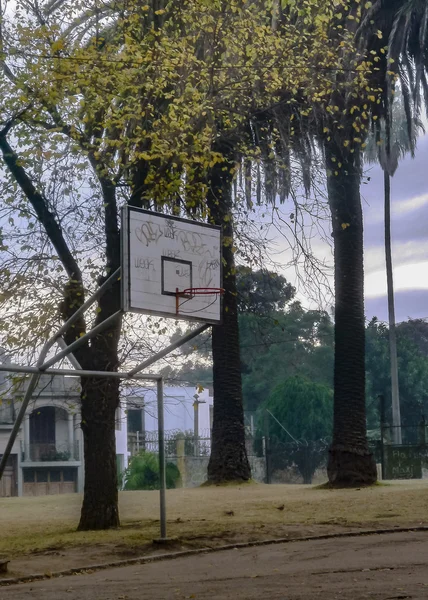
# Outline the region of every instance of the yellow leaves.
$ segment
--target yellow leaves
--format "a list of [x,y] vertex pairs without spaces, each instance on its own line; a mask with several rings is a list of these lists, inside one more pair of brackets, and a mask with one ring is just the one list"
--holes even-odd
[[345,222],[341,224],[342,231],[343,230],[345,230],[350,227],[350,223],[347,223]]
[[382,39],[383,38],[383,34],[381,30],[377,30],[376,34],[379,39]]
[[64,40],[63,39],[59,39],[57,40],[51,44],[51,49],[52,53],[54,53],[58,52],[64,48],[65,44]]

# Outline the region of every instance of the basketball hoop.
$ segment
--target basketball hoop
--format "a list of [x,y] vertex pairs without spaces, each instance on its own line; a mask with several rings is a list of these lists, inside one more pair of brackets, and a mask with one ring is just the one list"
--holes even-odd
[[176,289],[176,315],[180,315],[180,298],[184,298],[186,302],[192,299],[196,296],[207,296],[212,295],[216,298],[224,294],[225,292],[224,288],[206,287],[193,288],[189,288],[182,290]]

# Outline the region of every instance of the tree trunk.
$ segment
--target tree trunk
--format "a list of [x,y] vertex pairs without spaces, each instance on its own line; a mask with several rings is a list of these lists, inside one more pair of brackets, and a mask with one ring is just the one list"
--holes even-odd
[[117,471],[116,466],[115,421],[115,412],[118,404],[119,390],[119,381],[115,379],[87,378],[82,378],[82,399],[81,404],[82,426],[84,441],[85,475],[84,496],[78,530],[101,530],[119,526]]
[[391,378],[392,422],[393,427],[392,434],[393,440],[395,444],[402,444],[401,420],[398,372],[395,311],[392,258],[391,227],[391,176],[389,171],[390,167],[391,141],[391,123],[389,111],[389,103],[387,98],[386,103],[386,164],[383,169],[384,173],[384,227],[386,268],[389,333],[390,366]]
[[[83,378],[81,399],[82,427],[84,436],[85,488],[79,530],[104,529],[119,526],[115,440],[115,411],[119,403],[119,385],[117,380],[98,379],[90,380]],[[82,274],[77,260],[67,242],[53,212],[49,211],[49,201],[42,193],[38,192],[31,179],[20,163],[18,155],[11,147],[6,137],[12,122],[0,132],[0,151],[9,170],[32,206],[69,278],[64,290],[64,297],[59,309],[64,322],[83,304],[85,296]],[[106,331],[76,351],[75,355],[84,370],[117,371],[118,361],[117,351],[122,319],[118,318]],[[115,186],[109,179],[99,176],[104,200],[106,268],[108,273],[113,273],[120,265],[120,243]],[[120,284],[116,284],[100,298],[95,326],[119,310],[121,305]],[[86,332],[85,316],[81,316],[65,334],[64,339],[68,345]],[[91,152],[88,157],[96,173],[100,170]]]
[[[119,526],[118,495],[115,431],[115,413],[120,404],[119,379],[102,378],[82,378],[81,409],[84,444],[84,463],[85,473],[84,496],[78,530],[100,530]],[[119,317],[105,331],[91,340],[90,346],[83,355],[81,363],[83,367],[90,370],[107,371],[118,371],[118,346],[121,329],[121,318]],[[117,211],[114,185],[108,180],[101,179],[105,209],[106,259],[108,274],[116,271],[120,264],[120,242],[117,218]],[[121,294],[120,283],[116,282],[99,300],[95,326],[121,309]],[[99,282],[101,286],[106,278]]]
[[365,379],[365,336],[363,242],[363,221],[360,194],[360,167],[358,154],[347,153],[345,157],[340,148],[332,143],[328,143],[325,148],[328,178],[328,193],[333,225],[335,272],[335,349],[334,372],[334,413],[333,440],[329,455],[328,469],[329,483],[335,486],[352,486],[373,484],[377,478],[375,461],[368,447],[366,430]]
[[223,286],[225,290],[222,311],[222,323],[212,327],[212,335],[214,405],[211,454],[208,469],[208,481],[214,483],[233,481],[246,481],[250,479],[251,473],[246,451],[242,389],[235,267],[233,242],[232,195],[232,175],[233,163],[227,162],[213,167],[208,196],[208,205],[211,219],[214,223],[223,227],[222,259],[223,263]]

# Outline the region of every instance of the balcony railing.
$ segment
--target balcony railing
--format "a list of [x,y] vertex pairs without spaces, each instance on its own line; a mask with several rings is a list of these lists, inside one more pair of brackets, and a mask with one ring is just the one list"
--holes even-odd
[[57,462],[80,461],[78,440],[73,443],[34,443],[26,444],[21,441],[21,458],[22,462]]

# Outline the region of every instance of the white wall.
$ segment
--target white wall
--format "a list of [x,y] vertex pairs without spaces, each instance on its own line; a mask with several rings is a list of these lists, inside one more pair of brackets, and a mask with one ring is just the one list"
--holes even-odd
[[57,407],[55,409],[55,430],[56,442],[57,448],[62,445],[69,443],[68,428],[68,413],[61,409]]
[[[10,437],[11,429],[0,429],[0,456],[4,453],[7,443]],[[21,428],[21,433],[19,433],[12,449],[11,454],[18,454],[20,450],[20,442],[22,430]]]
[[127,429],[126,406],[124,402],[121,402],[120,409],[120,429],[116,429],[115,433],[116,441],[116,454],[123,455],[124,459],[124,463],[123,467],[127,469],[128,463],[128,450]]
[[[198,392],[196,387],[164,387],[164,418],[166,431],[175,430],[186,431],[194,429],[194,409],[195,395],[197,395],[199,401],[204,403],[199,404],[199,435],[202,436],[209,433],[210,427],[210,407],[213,403],[213,399],[209,394],[209,390],[205,388],[202,392]],[[145,431],[157,431],[158,427],[156,390],[152,388],[133,388],[128,397],[128,406],[137,407],[133,404],[140,403],[135,398],[143,399],[145,414]]]

